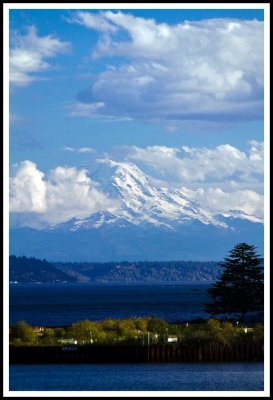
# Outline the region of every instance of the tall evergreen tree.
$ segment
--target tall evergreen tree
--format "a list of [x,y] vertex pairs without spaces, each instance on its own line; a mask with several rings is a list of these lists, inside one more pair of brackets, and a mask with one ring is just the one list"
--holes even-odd
[[255,246],[244,243],[239,243],[230,251],[229,256],[225,258],[221,264],[224,269],[223,274],[213,287],[208,290],[213,302],[206,305],[206,312],[211,314],[240,313],[243,321],[246,313],[252,311],[259,311],[263,310],[264,296],[264,290],[263,271],[262,264],[263,260],[260,256],[256,254]]

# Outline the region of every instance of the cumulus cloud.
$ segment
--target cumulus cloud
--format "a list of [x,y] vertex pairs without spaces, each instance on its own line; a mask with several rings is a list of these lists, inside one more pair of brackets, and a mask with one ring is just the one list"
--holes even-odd
[[32,161],[24,161],[15,166],[14,176],[10,178],[10,211],[13,213],[35,213],[36,215],[29,222],[32,226],[37,225],[37,220],[41,222],[53,224],[67,221],[73,218],[84,218],[95,212],[103,210],[110,210],[117,207],[119,203],[115,200],[109,199],[104,193],[99,190],[98,184],[90,179],[86,170],[60,166],[50,171],[47,177]]
[[263,213],[264,197],[254,191],[250,190],[237,190],[230,192],[226,192],[219,188],[215,187],[212,187],[207,189],[200,188],[195,191],[184,188],[188,195],[189,195],[200,203],[214,210],[214,213],[227,213],[233,211],[240,211],[250,216],[254,216],[262,220],[263,218]]
[[164,123],[173,127],[181,121],[231,122],[253,118],[262,118],[263,114],[263,22],[255,20],[251,21],[224,19],[217,19],[197,21],[185,21],[175,25],[159,23],[152,19],[145,19],[121,12],[108,11],[95,14],[84,12],[76,12],[70,21],[100,32],[101,36],[93,53],[93,57],[120,57],[120,64],[109,65],[84,92],[79,93],[79,103],[92,104],[103,103],[104,107],[98,110],[101,116],[107,115],[128,117]]
[[51,35],[43,36],[38,36],[35,26],[30,26],[26,35],[22,36],[16,34],[13,38],[13,46],[10,50],[10,69],[9,73],[10,83],[15,86],[25,86],[29,84],[33,81],[39,79],[37,74],[47,70],[51,67],[46,60],[56,56],[59,54],[66,53],[70,50],[70,43],[61,41],[58,38]]
[[221,145],[214,148],[197,148],[185,146],[177,148],[162,146],[151,146],[144,148],[133,146],[121,149],[121,154],[127,160],[133,162],[155,179],[151,180],[157,186],[172,186],[180,188],[192,198],[212,210],[215,214],[224,212],[239,211],[251,216],[262,219],[264,206],[263,185],[263,172],[264,168],[263,155],[263,142],[249,141],[247,151],[240,150],[228,144]]
[[192,184],[198,182],[214,183],[227,181],[237,183],[242,183],[250,185],[259,182],[262,184],[263,178],[263,143],[254,141],[250,141],[248,151],[242,151],[228,144],[220,145],[212,149],[204,147],[198,148],[185,146],[178,148],[173,148],[162,146],[150,146],[145,148],[141,148],[134,146],[127,148],[127,154],[126,158],[147,167],[160,178],[173,182],[177,182],[183,184]]
[[[246,151],[240,150],[228,144],[224,144],[213,148],[151,146],[144,148],[125,146],[115,150],[112,155],[105,154],[102,160],[95,161],[110,166],[109,170],[103,168],[95,173],[98,183],[89,178],[87,170],[60,166],[45,174],[31,161],[24,161],[14,166],[14,172],[10,180],[10,210],[13,216],[21,216],[24,212],[23,225],[35,227],[40,224],[54,224],[67,221],[73,218],[83,219],[98,211],[106,210],[110,211],[121,207],[119,200],[107,197],[102,188],[107,186],[113,173],[111,166],[124,163],[132,162],[147,174],[147,182],[156,187],[167,187],[180,189],[191,198],[199,202],[202,207],[207,207],[213,215],[220,213],[231,214],[238,211],[254,218],[262,219],[264,199],[263,192],[263,142],[250,141]],[[87,147],[76,148],[67,146],[63,148],[65,151],[79,153],[92,153],[94,149]]]
[[47,211],[46,196],[46,184],[43,179],[44,173],[38,170],[33,162],[26,160],[15,166],[15,173],[14,177],[10,178],[10,212],[31,212],[42,213]]

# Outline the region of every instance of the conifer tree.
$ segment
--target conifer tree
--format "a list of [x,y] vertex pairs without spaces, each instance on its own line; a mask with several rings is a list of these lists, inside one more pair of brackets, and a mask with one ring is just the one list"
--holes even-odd
[[228,257],[226,257],[221,265],[224,269],[223,274],[213,287],[208,290],[213,302],[206,305],[206,312],[211,314],[240,313],[243,321],[246,313],[252,311],[259,311],[263,310],[264,296],[263,270],[262,265],[263,260],[260,256],[256,254],[255,246],[244,243],[239,243],[231,250]]

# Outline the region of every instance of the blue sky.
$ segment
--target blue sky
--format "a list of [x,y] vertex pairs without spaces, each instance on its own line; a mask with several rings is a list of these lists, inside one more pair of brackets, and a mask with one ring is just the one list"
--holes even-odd
[[[199,190],[222,190],[228,196],[245,196],[244,207],[261,216],[262,187],[263,99],[263,10],[197,10],[45,10],[10,10],[10,155],[11,173],[15,178],[20,176],[25,186],[14,184],[15,212],[36,211],[35,207],[18,206],[18,197],[24,194],[35,202],[36,179],[50,181],[49,173],[59,167],[80,170],[86,167],[91,175],[96,159],[107,157],[122,161],[134,162],[145,171],[151,173],[155,178],[182,185],[188,185],[202,197]],[[202,166],[210,163],[210,169],[203,175],[189,175],[189,170],[178,175],[170,172],[174,165],[186,169],[186,162]],[[226,160],[226,174],[215,172],[221,170],[219,159]]]

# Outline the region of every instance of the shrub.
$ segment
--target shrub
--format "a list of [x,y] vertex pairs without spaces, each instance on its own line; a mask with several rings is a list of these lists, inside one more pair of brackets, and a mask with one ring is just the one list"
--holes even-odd
[[14,340],[18,345],[19,342],[31,344],[35,343],[37,341],[37,337],[33,329],[24,321],[18,321],[15,326],[11,328],[10,333],[10,339],[13,343]]

